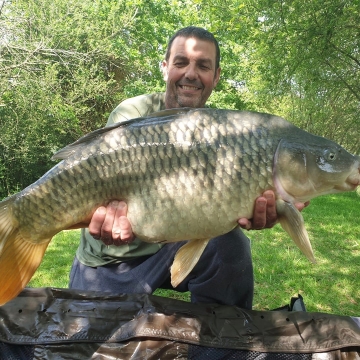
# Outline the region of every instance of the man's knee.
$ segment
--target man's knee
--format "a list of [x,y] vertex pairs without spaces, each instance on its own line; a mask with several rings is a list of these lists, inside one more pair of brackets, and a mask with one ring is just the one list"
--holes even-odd
[[251,257],[251,246],[249,238],[238,228],[237,228],[226,234],[217,237],[211,240],[205,250],[214,256],[218,257],[218,261],[223,262],[230,265],[231,264],[248,263],[251,265],[252,262]]

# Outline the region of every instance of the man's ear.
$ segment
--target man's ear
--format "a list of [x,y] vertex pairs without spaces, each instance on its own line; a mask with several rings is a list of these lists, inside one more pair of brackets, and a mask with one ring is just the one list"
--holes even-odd
[[168,73],[167,64],[166,60],[163,60],[162,63],[161,68],[163,76],[164,81],[166,82],[168,78]]
[[213,87],[215,88],[218,83],[220,79],[221,68],[219,67],[216,71],[213,84],[215,85]]

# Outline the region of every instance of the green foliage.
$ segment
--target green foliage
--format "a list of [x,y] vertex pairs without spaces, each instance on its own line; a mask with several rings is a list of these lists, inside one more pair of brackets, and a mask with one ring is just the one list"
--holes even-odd
[[359,79],[360,75],[360,60],[358,50],[360,46],[360,29],[357,21],[360,9],[358,1],[352,2],[340,0],[318,0],[311,3],[295,0],[285,2],[264,0],[264,1],[249,1],[248,11],[257,16],[259,24],[258,29],[253,35],[253,43],[259,44],[254,48],[253,61],[257,68],[262,87],[258,82],[257,104],[262,105],[266,111],[275,112],[284,116],[306,130],[335,140],[354,153],[360,153],[360,145],[358,138],[360,122],[357,116],[359,107],[360,93]]
[[360,153],[358,137],[360,123],[358,116],[360,95],[359,88],[360,61],[358,52],[360,38],[358,22],[360,8],[358,2],[318,0],[307,3],[297,0],[287,2],[263,0],[191,0],[166,2],[158,0],[97,0],[93,1],[75,0],[68,2],[57,0],[18,0],[2,2],[0,10],[0,197],[4,197],[34,181],[54,164],[50,159],[53,152],[88,132],[104,125],[110,112],[121,100],[140,94],[165,90],[159,66],[163,59],[168,38],[179,28],[189,25],[202,26],[213,32],[220,42],[221,50],[222,79],[209,100],[210,107],[265,111],[284,116],[306,130],[335,140],[354,153]]
[[[131,6],[127,2],[99,1],[92,2],[82,1],[69,2],[53,1],[19,1],[4,4],[0,20],[5,31],[0,38],[1,71],[0,80],[0,116],[1,120],[0,131],[1,169],[6,167],[6,171],[2,171],[0,193],[1,198],[34,181],[54,164],[49,160],[53,152],[78,138],[85,133],[104,125],[111,110],[124,98],[145,90],[143,86],[127,95],[125,83],[133,83],[132,78],[147,74],[150,65],[145,66],[140,59],[145,57],[148,52],[147,44],[144,40],[145,36],[138,31],[138,37],[134,35],[136,27],[142,28],[138,21],[138,3]],[[152,56],[147,58],[154,66],[154,50]]]

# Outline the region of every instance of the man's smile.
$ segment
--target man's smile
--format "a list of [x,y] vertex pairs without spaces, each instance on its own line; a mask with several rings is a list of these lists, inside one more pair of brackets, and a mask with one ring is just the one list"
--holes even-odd
[[180,85],[179,83],[179,87],[184,90],[201,90],[201,87],[194,86],[188,85]]

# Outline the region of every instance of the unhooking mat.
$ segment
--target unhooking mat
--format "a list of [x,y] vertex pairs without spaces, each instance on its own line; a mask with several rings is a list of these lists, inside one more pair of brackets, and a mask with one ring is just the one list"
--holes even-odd
[[261,360],[360,359],[360,317],[352,317],[300,311],[250,311],[231,306],[212,304],[195,304],[167,298],[139,294],[112,296],[96,292],[81,292],[67,289],[45,288],[27,288],[19,296],[0,308],[0,360],[67,359],[165,359],[175,359],[206,360],[229,359]]

